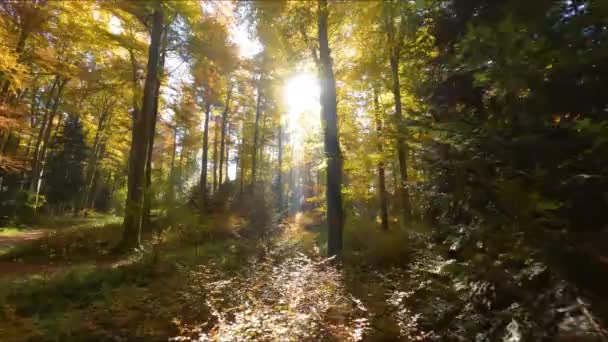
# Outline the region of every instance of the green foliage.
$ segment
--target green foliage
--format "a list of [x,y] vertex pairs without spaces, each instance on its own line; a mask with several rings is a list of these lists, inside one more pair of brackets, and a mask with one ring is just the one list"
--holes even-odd
[[14,217],[18,223],[22,223],[29,224],[36,222],[36,212],[46,204],[46,198],[44,195],[40,195],[36,196],[36,193],[25,190],[21,190],[17,192],[15,199],[15,208],[14,206],[15,213]]
[[34,261],[49,262],[53,263],[58,262],[80,262],[85,260],[89,260],[93,257],[101,257],[108,254],[112,247],[116,245],[120,239],[122,231],[120,225],[115,223],[96,226],[80,227],[62,229],[58,229],[54,231],[48,231],[40,238],[25,242],[14,247],[7,251],[2,257],[4,260],[23,261],[29,262]]
[[397,226],[387,231],[382,231],[376,222],[363,221],[359,219],[350,219],[345,226],[344,237],[345,252],[344,257],[345,262],[352,265],[371,265],[382,268],[396,267],[402,267],[411,263],[412,257],[412,253],[418,248],[415,241],[412,237],[412,231],[403,229]]
[[87,148],[84,139],[84,134],[80,120],[76,117],[68,116],[65,122],[62,132],[51,144],[55,151],[49,158],[45,178],[47,185],[47,196],[49,201],[55,205],[70,205],[75,206],[75,201],[79,199],[83,190],[85,181],[84,176],[84,162],[87,156]]

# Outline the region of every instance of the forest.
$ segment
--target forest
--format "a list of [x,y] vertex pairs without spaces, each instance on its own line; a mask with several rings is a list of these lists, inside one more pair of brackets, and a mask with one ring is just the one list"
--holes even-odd
[[112,0],[5,0],[0,2],[0,341],[608,341],[608,124],[608,0],[274,0]]

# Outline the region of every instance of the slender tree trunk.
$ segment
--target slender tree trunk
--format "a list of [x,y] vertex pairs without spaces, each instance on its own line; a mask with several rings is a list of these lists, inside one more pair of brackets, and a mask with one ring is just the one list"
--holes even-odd
[[93,184],[94,177],[97,170],[97,162],[101,156],[99,153],[103,131],[105,123],[105,117],[107,116],[107,112],[106,108],[104,108],[98,120],[97,127],[95,135],[93,142],[93,148],[88,163],[85,174],[85,187],[82,200],[80,207],[83,209],[86,209],[89,202],[89,198],[92,192]]
[[282,180],[283,172],[283,140],[282,123],[280,119],[279,120],[277,136],[278,134],[278,158],[277,162],[278,166],[277,175],[277,194],[278,210],[282,217],[283,205],[283,184]]
[[388,212],[386,187],[385,170],[385,165],[383,153],[383,128],[378,97],[378,92],[377,88],[374,88],[374,105],[377,139],[377,146],[380,157],[377,165],[378,175],[378,190],[380,205],[380,211],[381,227],[385,230],[389,230]]
[[163,21],[163,11],[157,2],[153,15],[146,79],[145,80],[141,113],[135,119],[133,126],[133,139],[131,147],[131,162],[129,166],[129,180],[130,186],[128,190],[125,215],[123,223],[124,227],[123,238],[119,247],[125,249],[139,246],[141,239],[141,229],[143,209],[143,196],[145,188],[145,170],[147,153],[148,133],[152,128],[154,116],[155,90],[158,79],[161,40]]
[[[30,111],[30,128],[32,132],[33,132],[36,125],[36,121],[35,117],[38,109],[38,101],[36,101],[37,94],[39,89],[37,86],[37,78],[34,78],[33,83],[34,81],[34,87],[32,93]],[[28,137],[28,140],[24,158],[26,161],[30,159],[30,153],[32,149],[34,141],[34,137],[31,133]],[[26,184],[27,176],[27,172],[24,170],[21,175],[21,184],[20,188],[23,190]]]
[[254,138],[252,150],[252,155],[251,178],[251,187],[253,192],[256,185],[257,162],[258,146],[259,128],[259,124],[261,113],[261,77],[258,82],[257,91],[256,107],[256,111],[254,131]]
[[[176,180],[177,187],[180,193],[183,193],[183,182],[185,170],[184,163],[186,152],[184,149],[184,145],[181,146],[178,164],[179,166],[177,175]],[[182,144],[184,143],[182,139]]]
[[226,130],[229,110],[232,90],[232,85],[229,84],[227,89],[226,102],[222,117],[221,135],[220,142],[220,149],[219,172],[219,185],[223,184],[223,170],[224,160],[225,144]]
[[[85,202],[84,207],[89,208],[94,208],[95,203],[97,196],[98,188],[98,184],[100,176],[98,167],[95,165],[94,173],[92,178],[90,187],[89,192],[90,190],[88,201],[90,202]],[[105,149],[106,147],[105,142],[102,142],[98,152],[98,156],[97,160],[102,159],[105,153]]]
[[245,163],[244,146],[244,133],[245,135],[244,125],[241,125],[241,137],[239,157],[240,171],[240,187],[239,194],[242,198],[244,191],[245,167]]
[[54,92],[59,82],[59,78],[60,77],[56,76],[52,84],[48,94],[47,100],[45,104],[45,112],[43,116],[41,121],[40,126],[36,140],[32,157],[31,168],[31,172],[29,181],[30,183],[30,191],[35,191],[38,182],[33,180],[37,177],[35,175],[39,173],[40,151],[40,147],[42,143],[42,140],[48,124],[50,113],[50,108],[53,97]]
[[259,163],[258,161],[259,166],[256,168],[260,171],[260,175],[263,181],[264,174],[263,173],[265,169],[264,166],[265,161],[264,156],[265,156],[264,152],[266,135],[265,137],[266,129],[266,122],[267,116],[265,112],[261,112],[261,120],[262,124],[261,135],[258,142],[258,151]]
[[214,120],[214,132],[213,161],[213,165],[212,186],[212,190],[214,194],[217,190],[217,184],[218,168],[217,170],[218,162],[218,147],[219,125],[217,117]]
[[230,132],[231,126],[229,121],[227,124],[226,130],[225,145],[225,164],[224,162],[225,172],[224,183],[227,183],[229,180],[228,171],[229,167],[230,155]]
[[326,0],[318,0],[318,30],[319,52],[319,75],[321,92],[320,96],[322,119],[323,119],[325,156],[327,161],[327,182],[326,189],[327,211],[328,241],[328,256],[340,255],[342,248],[342,235],[343,215],[341,185],[342,181],[341,158],[338,135],[337,109],[336,90],[328,39],[328,9]]
[[293,204],[293,199],[295,192],[295,179],[294,172],[295,174],[294,159],[294,151],[295,149],[293,144],[292,144],[290,156],[291,165],[289,170],[287,183],[288,185],[287,210],[289,215],[293,215],[296,213],[296,209]]
[[411,208],[409,192],[407,182],[408,182],[407,159],[407,146],[404,137],[406,130],[403,124],[402,108],[400,91],[399,68],[399,61],[398,52],[394,52],[390,59],[391,75],[393,84],[392,88],[395,104],[395,119],[397,126],[397,149],[400,171],[400,184],[399,184],[402,200],[402,212],[404,223],[408,222],[411,217]]
[[154,111],[153,118],[148,135],[148,141],[146,167],[145,173],[146,179],[146,188],[144,193],[143,216],[142,227],[149,227],[151,223],[150,212],[151,214],[152,184],[152,158],[154,147],[154,142],[156,130],[156,122],[158,117],[159,105],[160,88],[164,72],[167,41],[167,34],[166,30],[163,30],[161,52],[158,69],[158,75],[155,86],[154,92]]
[[39,151],[38,152],[37,163],[33,171],[33,175],[32,179],[34,188],[37,194],[39,189],[39,182],[43,167],[43,164],[46,157],[46,153],[48,146],[51,134],[53,123],[54,118],[58,111],[59,102],[60,102],[63,89],[68,80],[66,79],[60,81],[58,85],[56,97],[51,110],[48,116],[48,119],[44,129]]
[[177,137],[178,131],[176,127],[172,127],[173,135],[173,145],[170,165],[169,178],[169,184],[168,193],[167,198],[168,196],[168,202],[172,205],[175,199],[175,162],[177,146]]
[[[135,162],[134,156],[135,150],[133,146],[133,142],[138,140],[141,133],[140,128],[136,125],[141,119],[140,94],[138,76],[138,69],[134,51],[131,49],[128,50],[131,64],[133,93],[132,100],[132,123],[133,127],[131,131],[131,138],[132,144],[129,153],[127,176],[127,194],[132,194],[135,192],[136,178],[130,174],[135,171],[132,166]],[[126,207],[125,214],[126,216],[126,211],[129,207]]]
[[208,197],[208,183],[207,179],[208,167],[208,149],[209,127],[210,113],[211,107],[208,102],[205,107],[204,133],[203,134],[202,160],[201,171],[200,183],[201,203],[202,203],[201,210],[205,210],[204,209],[207,203]]

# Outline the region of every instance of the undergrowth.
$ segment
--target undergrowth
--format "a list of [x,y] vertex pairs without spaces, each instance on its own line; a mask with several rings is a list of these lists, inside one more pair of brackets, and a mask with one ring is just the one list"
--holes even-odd
[[17,246],[4,256],[4,260],[19,263],[24,267],[31,263],[47,265],[25,276],[15,275],[1,278],[0,290],[0,341],[68,341],[103,340],[165,340],[176,333],[175,317],[186,318],[195,315],[187,312],[185,303],[176,298],[175,294],[184,289],[183,270],[202,264],[212,263],[225,273],[240,267],[240,263],[252,249],[235,239],[235,232],[231,228],[237,219],[224,216],[194,221],[184,219],[167,226],[159,226],[165,222],[158,222],[156,230],[148,232],[144,246],[138,251],[125,255],[116,256],[109,253],[123,233],[118,224],[103,224],[66,228],[55,231],[41,239]]

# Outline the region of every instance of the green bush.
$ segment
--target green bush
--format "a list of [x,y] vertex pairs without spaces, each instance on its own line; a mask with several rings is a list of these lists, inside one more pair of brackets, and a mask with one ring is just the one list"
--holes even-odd
[[33,224],[37,222],[36,220],[37,218],[36,212],[45,205],[46,201],[46,197],[41,194],[38,196],[38,200],[36,200],[36,193],[28,191],[22,190],[17,192],[15,199],[15,218],[18,223],[27,224]]
[[396,266],[407,265],[413,250],[413,241],[407,231],[399,227],[395,227],[384,232],[375,222],[352,219],[347,221],[344,227],[344,261],[348,263],[359,264],[369,264],[377,266]]

